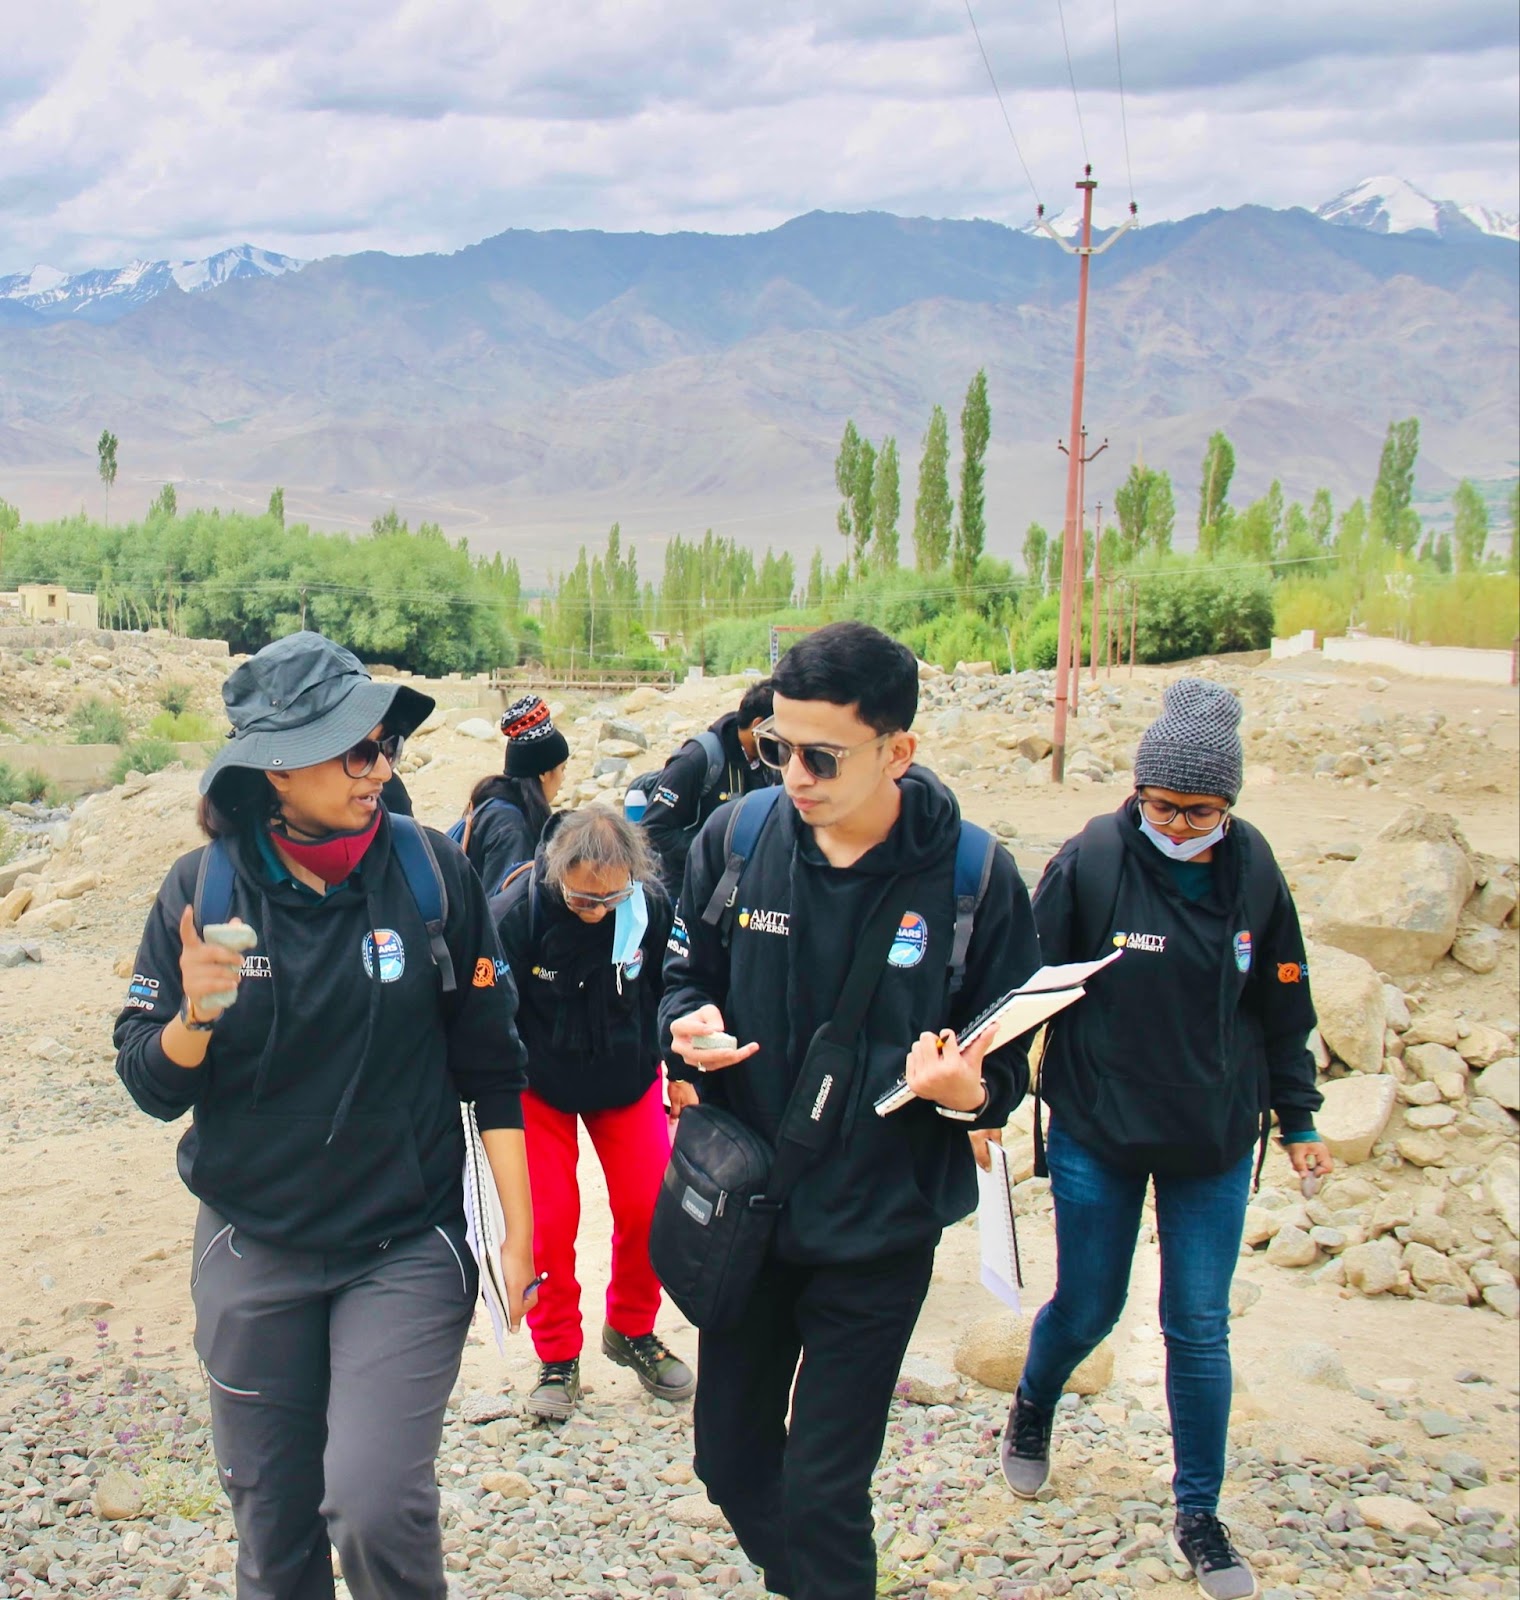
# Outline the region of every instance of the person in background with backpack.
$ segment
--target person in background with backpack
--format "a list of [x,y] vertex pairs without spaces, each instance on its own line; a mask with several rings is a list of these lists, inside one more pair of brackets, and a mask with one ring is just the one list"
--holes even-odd
[[[773,1147],[800,1076],[816,1035],[852,990],[864,1021],[812,1102],[811,1117],[829,1132],[789,1192],[741,1318],[701,1332],[695,1414],[696,1470],[771,1590],[796,1600],[874,1600],[878,1585],[870,1490],[904,1353],[925,1297],[941,1230],[974,1209],[977,1191],[967,1129],[1002,1125],[1027,1088],[1026,1045],[1014,1042],[983,1058],[987,1040],[962,1052],[953,1033],[1041,965],[1029,899],[1009,854],[962,820],[954,796],[914,760],[918,673],[913,652],[871,626],[845,621],[812,632],[781,658],[774,680],[774,717],[755,731],[758,755],[783,776],[784,790],[751,794],[714,813],[692,847],[667,960],[661,1022],[671,1072],[698,1085],[702,1105],[682,1113],[677,1147],[715,1103]],[[861,931],[891,925],[875,972],[859,967]],[[872,1104],[906,1075],[917,1098],[886,1118]],[[739,822],[764,810],[746,859],[737,860]],[[969,838],[977,870],[964,897],[957,865]],[[736,1048],[711,1048],[698,1041],[718,1031],[736,1035]]]
[[554,726],[548,704],[531,693],[515,701],[500,718],[500,727],[507,740],[503,773],[482,779],[473,789],[464,816],[451,832],[491,895],[498,891],[511,869],[533,858],[551,814],[551,806],[563,784],[570,751],[566,739]]
[[[200,825],[211,841],[171,868],[148,918],[126,1004],[116,1023],[117,1071],[139,1107],[166,1122],[193,1112],[177,1156],[181,1177],[200,1202],[193,1249],[194,1342],[209,1382],[213,1446],[238,1533],[238,1600],[322,1600],[333,1595],[332,1545],[354,1600],[445,1600],[435,1456],[477,1294],[477,1270],[465,1236],[461,1101],[472,1101],[508,1228],[501,1262],[514,1323],[523,1316],[532,1275],[531,1213],[522,1128],[523,1050],[513,1025],[515,996],[479,882],[452,843],[386,811],[378,798],[408,734],[434,703],[405,685],[372,681],[352,653],[305,631],[270,644],[232,672],[222,690],[233,730],[201,778]],[[224,923],[242,923],[255,941],[246,954],[216,941]]]
[[1142,735],[1135,764],[1136,792],[1118,813],[1096,818],[1052,859],[1035,893],[1034,909],[1046,962],[1092,960],[1118,947],[1124,955],[1088,982],[1088,998],[1052,1023],[1038,1090],[1052,1111],[1046,1152],[1057,1235],[1057,1286],[1037,1317],[1001,1448],[1004,1474],[1015,1494],[1033,1499],[1047,1481],[1052,1424],[1065,1381],[1116,1323],[1123,1308],[1147,1185],[1154,1182],[1162,1284],[1160,1307],[1175,1461],[1176,1543],[1210,1600],[1243,1600],[1258,1593],[1256,1578],[1217,1517],[1230,1406],[1229,1295],[1260,1140],[1263,1155],[1270,1107],[1296,1173],[1323,1177],[1333,1164],[1313,1128],[1321,1098],[1306,1038],[1315,1025],[1304,947],[1292,896],[1262,834],[1232,813],[1242,783],[1241,705],[1226,689],[1202,679],[1182,678],[1166,690],[1163,714]]
[[641,820],[658,855],[660,879],[672,900],[679,898],[687,854],[701,827],[719,806],[738,796],[779,781],[778,776],[761,762],[756,752],[755,729],[773,714],[772,681],[766,680],[748,687],[736,712],[719,717],[706,732],[686,741],[657,775],[651,775],[646,783],[647,803]]
[[650,1221],[670,1149],[659,1069],[658,1006],[662,990],[661,967],[673,911],[655,876],[654,858],[641,831],[611,807],[596,805],[556,817],[531,867],[513,875],[491,905],[520,996],[518,1024],[527,1052],[528,1089],[522,1094],[528,1162],[535,1207],[534,1264],[546,1280],[528,1322],[542,1369],[527,1406],[538,1417],[560,1421],[573,1414],[581,1394],[582,1322],[575,1268],[581,1197],[576,1175],[579,1125],[584,1125],[604,1171],[613,1219],[612,1268],[600,1345],[605,1357],[632,1370],[647,1393],[672,1402],[690,1398],[696,1379],[653,1332],[662,1295],[648,1255]]

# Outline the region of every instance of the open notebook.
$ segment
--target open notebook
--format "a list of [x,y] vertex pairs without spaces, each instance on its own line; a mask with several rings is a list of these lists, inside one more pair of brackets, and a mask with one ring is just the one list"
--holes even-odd
[[[958,1041],[963,1049],[990,1032],[993,1036],[988,1050],[996,1049],[1034,1030],[1051,1017],[1084,996],[1086,981],[1124,954],[1122,948],[1097,961],[1041,967],[1025,983],[989,1006],[965,1028]],[[885,1117],[916,1098],[904,1078],[874,1102],[877,1113]]]
[[987,1148],[991,1161],[991,1171],[977,1170],[979,1195],[978,1224],[980,1243],[980,1280],[985,1287],[1015,1311],[1019,1311],[1022,1276],[1007,1154],[999,1144],[989,1142]]
[[472,1105],[460,1104],[465,1143],[464,1192],[468,1243],[479,1267],[481,1297],[486,1302],[498,1348],[505,1355],[505,1336],[510,1327],[507,1291],[501,1275],[501,1248],[505,1240],[505,1220]]

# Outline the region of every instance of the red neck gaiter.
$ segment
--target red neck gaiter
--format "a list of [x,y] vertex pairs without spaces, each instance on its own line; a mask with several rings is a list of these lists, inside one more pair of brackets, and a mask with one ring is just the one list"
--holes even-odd
[[272,823],[269,834],[280,850],[301,866],[319,877],[331,887],[344,882],[359,864],[377,835],[380,821],[380,810],[378,806],[370,823],[361,830],[333,833],[317,840],[298,840]]

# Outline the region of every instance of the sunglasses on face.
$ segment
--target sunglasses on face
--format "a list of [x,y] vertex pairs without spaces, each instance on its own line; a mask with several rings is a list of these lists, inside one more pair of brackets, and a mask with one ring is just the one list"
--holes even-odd
[[785,771],[794,755],[800,760],[805,770],[817,781],[829,781],[838,778],[843,761],[850,755],[882,744],[894,736],[889,733],[850,747],[840,747],[821,744],[795,744],[776,735],[768,721],[755,729],[756,753],[763,764],[775,770]]
[[393,771],[399,759],[404,743],[404,737],[398,734],[388,734],[378,740],[367,738],[359,741],[346,752],[342,758],[345,773],[349,777],[355,779],[369,776],[382,754]]
[[1205,804],[1181,807],[1169,802],[1140,795],[1141,809],[1147,820],[1157,827],[1169,827],[1180,814],[1190,829],[1201,833],[1208,832],[1218,825],[1229,809]]
[[579,912],[588,912],[605,908],[610,909],[630,899],[634,891],[634,885],[631,883],[619,890],[605,895],[582,893],[562,888],[561,892],[563,901],[568,909]]

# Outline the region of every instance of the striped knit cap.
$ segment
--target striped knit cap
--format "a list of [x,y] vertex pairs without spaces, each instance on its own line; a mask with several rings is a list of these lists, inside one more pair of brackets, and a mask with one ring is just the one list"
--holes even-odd
[[549,707],[541,697],[530,694],[522,697],[509,706],[500,721],[500,729],[508,740],[505,769],[508,775],[518,777],[536,777],[550,771],[568,759],[569,749],[565,738],[554,726]]
[[1136,787],[1156,786],[1182,794],[1220,795],[1233,805],[1238,796],[1243,779],[1243,751],[1238,729],[1243,709],[1235,695],[1211,681],[1184,676],[1165,690],[1162,715],[1147,728],[1140,741],[1135,763]]

